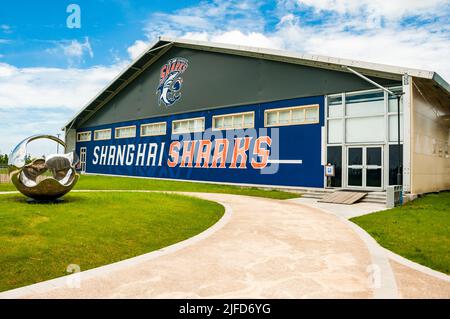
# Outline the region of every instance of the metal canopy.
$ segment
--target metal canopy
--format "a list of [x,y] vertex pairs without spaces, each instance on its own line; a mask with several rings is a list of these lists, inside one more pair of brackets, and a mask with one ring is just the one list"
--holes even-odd
[[85,122],[97,111],[137,77],[146,69],[173,46],[198,50],[237,55],[302,65],[344,72],[350,72],[344,67],[349,67],[366,76],[383,78],[401,81],[403,75],[407,74],[413,77],[420,79],[421,83],[426,84],[434,88],[434,91],[440,95],[439,100],[448,105],[450,97],[450,85],[435,72],[367,62],[323,56],[252,47],[192,40],[176,39],[165,37],[160,37],[149,49],[139,56],[123,71],[114,79],[80,111],[65,125],[63,129],[69,129]]

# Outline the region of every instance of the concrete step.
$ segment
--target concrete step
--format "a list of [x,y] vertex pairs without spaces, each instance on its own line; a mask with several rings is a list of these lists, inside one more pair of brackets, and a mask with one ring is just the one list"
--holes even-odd
[[375,198],[386,198],[386,193],[374,193],[368,192],[368,195],[367,193],[366,197]]
[[[358,202],[371,203],[386,204],[386,193],[384,192],[368,192],[368,194],[363,198]],[[334,192],[335,190],[306,190],[302,192],[302,197],[306,198],[321,199],[322,199],[324,195]]]
[[309,194],[305,193],[301,195],[303,196],[301,197],[306,198],[310,198],[319,199],[323,198],[323,194]]
[[[309,188],[291,188],[293,189],[287,188],[277,188],[280,190],[302,194],[302,197],[306,198],[321,199],[326,195],[343,189],[331,189]],[[373,203],[386,204],[386,192],[368,192],[368,194],[362,199],[359,202]]]
[[375,198],[386,198],[386,194],[373,194],[369,192],[366,196],[368,197]]

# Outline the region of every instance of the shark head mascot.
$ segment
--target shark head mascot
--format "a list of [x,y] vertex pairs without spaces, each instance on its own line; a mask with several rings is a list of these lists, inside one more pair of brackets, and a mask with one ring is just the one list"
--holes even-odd
[[158,103],[160,106],[162,102],[166,107],[173,105],[176,101],[180,99],[181,95],[181,89],[183,81],[182,75],[188,66],[188,61],[183,58],[173,58],[168,61],[161,69],[160,76],[160,80],[157,89],[156,93],[158,96]]

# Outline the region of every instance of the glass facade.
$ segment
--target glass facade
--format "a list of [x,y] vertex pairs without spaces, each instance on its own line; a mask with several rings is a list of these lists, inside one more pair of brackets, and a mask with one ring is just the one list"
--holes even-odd
[[[400,145],[400,149],[399,151],[399,146],[396,144],[391,144],[393,145],[389,145],[389,185],[397,185],[397,179],[398,167],[399,159],[401,164],[403,161],[403,147],[404,146]],[[402,171],[402,164],[400,167],[400,171]],[[402,175],[401,177],[401,183],[402,181]]]
[[[339,178],[334,177],[331,182],[331,187],[343,187],[370,188],[382,190],[388,185],[396,185],[398,160],[397,144],[398,132],[398,117],[400,117],[400,140],[403,141],[403,106],[400,102],[400,115],[398,111],[397,97],[392,96],[380,89],[376,89],[360,92],[351,92],[332,95],[327,97],[326,121],[327,145],[327,161],[337,163],[336,157],[339,149],[341,158],[339,162],[340,174]],[[389,88],[396,93],[402,91],[401,87]]]

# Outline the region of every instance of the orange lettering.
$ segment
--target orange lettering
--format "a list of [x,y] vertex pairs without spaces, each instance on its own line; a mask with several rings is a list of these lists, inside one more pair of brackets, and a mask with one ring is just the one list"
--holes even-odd
[[[168,159],[167,161],[167,165],[170,167],[175,167],[178,163],[179,158],[179,154],[180,142],[179,141],[175,141],[171,143],[169,150],[169,157],[173,158],[171,159],[173,160]],[[176,150],[174,149],[177,148]]]
[[[204,168],[208,168],[209,160],[211,153],[211,141],[209,140],[200,140],[199,143],[198,151],[197,156],[196,163],[195,167],[198,168],[202,167]],[[204,160],[203,167],[201,164],[202,160]]]
[[261,143],[266,143],[269,148],[271,145],[271,138],[268,136],[262,136],[258,138],[257,138],[254,145],[253,154],[257,155],[257,156],[261,157],[261,162],[259,162],[253,158],[252,157],[251,164],[254,169],[261,169],[266,167],[267,165],[268,160],[270,152],[268,149],[262,148],[261,147]]
[[[193,163],[194,153],[196,141],[184,141],[183,144],[183,151],[181,163],[180,167],[193,167]],[[188,148],[191,143],[191,146],[189,150],[188,149]],[[187,161],[187,166],[186,163],[186,159]]]
[[[211,168],[217,168],[217,164],[220,159],[220,164],[219,168],[225,168],[226,161],[227,157],[227,152],[229,143],[227,139],[216,139],[215,142],[213,160],[211,166]],[[222,145],[223,147],[224,148],[220,149]]]
[[[246,152],[249,148],[251,137],[246,137],[244,138],[236,138],[233,153],[233,157],[232,162],[230,166],[230,168],[237,168],[237,161],[238,155],[241,159],[240,164],[238,168],[243,169],[247,168],[247,156]],[[243,147],[240,147],[241,141],[243,139],[244,139],[244,143]]]

